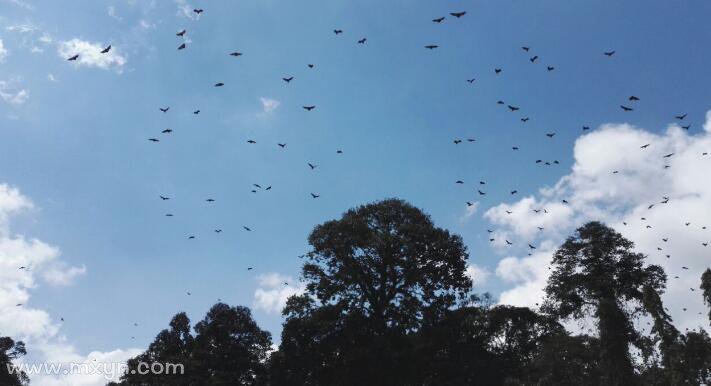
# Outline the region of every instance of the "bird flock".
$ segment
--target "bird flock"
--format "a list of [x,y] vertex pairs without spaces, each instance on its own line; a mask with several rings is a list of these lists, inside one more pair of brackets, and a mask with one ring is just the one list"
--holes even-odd
[[[542,65],[545,72],[554,73],[557,67],[554,63],[547,63],[545,58],[527,44],[516,48],[531,65]],[[527,114],[522,114],[523,106],[502,100],[497,100],[495,104],[515,115],[523,125],[527,124],[531,119]],[[468,11],[452,11],[446,16],[439,16],[431,19],[431,23],[445,26],[449,22],[465,22]],[[626,100],[620,101],[619,106],[624,113],[633,113],[643,98],[631,94]],[[487,182],[483,180],[474,181],[473,196],[484,196],[488,194],[501,194],[487,190]],[[188,30],[182,29],[175,34],[180,40],[177,46],[178,51],[188,50],[191,43],[187,38]],[[164,129],[147,140],[158,145],[165,136],[175,135],[172,129]],[[521,242],[505,239],[505,246],[512,246],[519,244],[532,252],[538,248],[531,242],[525,241]],[[454,146],[476,145],[476,138],[454,138],[452,142]],[[534,160],[534,165],[547,166],[560,165],[560,160],[539,158]],[[273,189],[271,185],[265,186],[256,183],[251,186],[251,193],[267,192]],[[650,203],[647,209],[651,211],[659,205],[667,205],[671,199],[667,196],[662,196],[658,202]],[[305,114],[315,113],[318,105],[311,103],[304,103],[300,106]],[[616,51],[615,49],[599,53],[601,60],[615,60]],[[281,79],[287,87],[295,80],[295,76],[290,74],[274,75]],[[427,42],[421,46],[427,51],[436,51],[440,46],[441,42]],[[315,173],[319,165],[309,160],[304,160],[303,167]],[[546,140],[555,141],[556,131],[547,131],[540,134]],[[665,170],[671,168],[670,160],[674,157],[674,152],[663,156]],[[340,39],[348,34],[341,28],[335,28],[331,31],[335,37]],[[665,246],[672,242],[668,237],[662,237],[657,251],[663,252]],[[499,77],[504,73],[504,67],[496,67],[491,70],[490,76]],[[544,216],[550,213],[546,207],[532,209],[536,215]],[[681,123],[686,123],[687,113],[678,113],[672,117]],[[240,51],[232,51],[223,53],[237,59],[247,54]],[[358,45],[367,45],[368,38],[360,35],[354,42]],[[463,77],[462,81],[474,86],[477,82],[477,77]],[[275,149],[285,151],[288,147],[286,142],[276,142]],[[497,241],[494,230],[488,229],[488,240],[493,243]],[[171,106],[159,106],[158,111],[163,114],[170,114]],[[511,197],[519,192],[515,186],[504,192]],[[652,225],[646,223],[646,218],[641,216],[640,223],[645,229],[651,229]],[[311,192],[307,199],[317,199],[321,197],[320,192]],[[640,144],[636,151],[646,151],[652,144]],[[162,194],[157,197],[162,201],[172,200],[170,194]],[[246,146],[258,145],[256,139],[247,139]],[[467,186],[467,182],[461,179],[457,179],[453,181],[457,185]],[[316,72],[316,63],[307,63],[305,67]],[[77,61],[81,55],[75,54],[66,59],[70,61]],[[509,148],[515,152],[521,149],[521,144],[515,144]],[[212,85],[217,88],[228,86],[223,82],[216,82]],[[467,207],[475,206],[475,199],[464,202]],[[196,15],[200,16],[206,11],[203,9],[193,9]],[[208,204],[215,204],[215,199],[207,197],[204,201]],[[107,45],[100,53],[105,54],[111,50],[111,45]],[[254,231],[245,224],[242,229],[245,233]],[[196,239],[198,235],[191,234],[184,236],[191,240]],[[590,125],[583,125],[582,132],[590,131]],[[221,227],[211,230],[217,234],[222,233]],[[192,111],[194,115],[200,114],[201,110],[197,108]],[[690,124],[679,126],[686,130],[691,128]],[[610,174],[620,174],[620,170],[610,170]],[[704,241],[700,247],[708,247],[709,242]],[[688,227],[694,225],[689,222],[684,222],[684,226]],[[335,154],[342,155],[342,149],[337,149]],[[165,213],[166,217],[173,217],[174,213]],[[513,215],[514,211],[506,210],[506,214]],[[562,200],[562,205],[569,205],[568,201]],[[699,225],[702,229],[706,230],[706,225]],[[543,231],[545,227],[539,226],[538,230]],[[673,258],[668,253],[665,258]],[[186,291],[186,295],[191,295],[191,291]],[[632,226],[625,222],[623,226]],[[685,271],[689,267],[680,267]],[[701,156],[708,156],[707,151]],[[254,267],[246,268],[251,271]],[[19,269],[28,269],[26,266]]]

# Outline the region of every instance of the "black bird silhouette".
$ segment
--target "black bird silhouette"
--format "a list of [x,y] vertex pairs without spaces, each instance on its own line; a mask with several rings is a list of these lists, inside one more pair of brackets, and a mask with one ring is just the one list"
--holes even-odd
[[521,118],[521,121],[525,123],[526,122],[531,118],[527,117],[523,117],[525,118]]
[[464,184],[464,182],[460,180],[455,181],[456,184]]
[[251,139],[246,141],[248,142],[247,143],[253,144],[257,144],[255,143],[257,142]]
[[193,12],[199,15],[205,11],[202,9],[194,9]]
[[278,143],[278,146],[282,148],[285,148],[287,144],[285,143]]
[[486,193],[480,190],[477,190],[480,196],[481,195],[485,195]]
[[167,128],[169,129],[165,129],[161,132],[164,133],[170,133],[174,130]]
[[149,138],[148,140],[152,142],[159,142],[159,139],[153,138]]
[[641,100],[637,97],[633,95],[629,97],[628,100],[631,101],[637,101]]
[[224,86],[224,83],[220,82],[216,83],[215,82],[214,87],[220,87]]
[[314,198],[318,198],[321,196],[313,193],[311,193],[309,194],[313,197],[312,198],[316,199]]
[[463,11],[459,12],[453,12],[449,14],[455,17],[459,18],[465,15],[466,13],[466,11]]
[[452,143],[456,144],[460,144],[462,141],[463,140],[456,139],[452,141],[454,142]]
[[426,49],[430,49],[431,50],[435,49],[439,47],[438,45],[428,45],[424,46]]
[[445,17],[438,17],[440,18],[436,18],[432,20],[432,21],[436,23],[440,23],[444,21],[445,19]]
[[68,58],[67,60],[70,61],[74,61],[78,59],[79,55],[77,54],[75,55],[74,55]]
[[287,83],[291,82],[290,81],[294,79],[294,77],[292,76],[288,77],[286,77],[282,78],[284,82],[285,81]]
[[318,165],[312,164],[311,163],[307,163],[307,164],[310,168],[311,170],[315,169]]
[[685,119],[687,115],[686,113],[682,115],[679,115],[675,116],[676,119],[681,120]]
[[527,52],[530,50],[530,47],[526,46],[523,46],[521,47],[522,49],[523,50]]
[[217,233],[221,233],[222,231],[222,229],[215,229],[214,232]]
[[533,64],[538,58],[539,57],[537,55],[532,57],[529,59]]
[[613,51],[604,52],[604,56],[605,55],[609,57],[613,56],[613,55],[617,52],[613,50]]
[[689,130],[691,126],[692,125],[688,125],[684,126],[682,126],[680,127],[686,130]]
[[511,193],[511,195],[513,195],[517,193],[517,190],[513,190],[509,193]]
[[663,158],[669,158],[674,155],[674,153],[671,153],[664,155]]
[[209,202],[211,203],[216,201],[215,200],[211,198],[209,198],[204,201]]
[[476,139],[470,138],[468,138],[467,141],[470,142],[476,142]]
[[584,131],[590,130],[590,127],[588,126],[583,126],[582,129]]
[[232,56],[237,57],[244,55],[240,52],[233,52],[228,55]]
[[249,227],[243,226],[243,230],[244,229],[247,231],[251,231],[251,229]]
[[495,70],[494,70],[496,74],[498,74],[502,72],[502,69],[500,68],[495,68]]
[[185,35],[186,34],[186,30],[184,29],[176,33],[176,36],[180,36],[181,37]]
[[531,249],[536,249],[536,247],[532,246],[534,245],[528,244],[528,247]]
[[169,200],[171,198],[166,196],[160,195],[159,196],[160,198],[165,201],[165,200]]
[[556,133],[547,133],[546,135],[547,137],[552,138],[554,137]]
[[314,68],[315,65],[313,64],[308,64],[307,66],[310,68]]
[[359,44],[365,44],[367,40],[366,38],[363,38],[359,40],[356,42]]
[[651,144],[647,144],[640,146],[641,149],[645,149],[649,147],[650,145]]
[[470,78],[472,79],[467,79],[467,82],[470,83],[474,83],[476,79],[474,78]]
[[633,108],[628,107],[623,105],[620,105],[620,108],[624,111],[628,112],[629,111],[633,111]]
[[187,237],[189,238],[187,239],[195,239],[195,236],[191,235]]
[[166,113],[170,108],[171,107],[167,107],[165,108],[159,108],[159,109],[161,112]]
[[521,108],[517,107],[511,105],[507,105],[508,109],[512,112],[518,111]]
[[556,68],[552,66],[547,66],[547,71],[552,71]]
[[313,109],[317,106],[313,105],[309,105],[311,106],[302,106],[302,108],[308,111],[314,110]]
[[107,53],[111,50],[112,46],[110,45],[107,46],[107,47],[100,51],[100,53],[104,54]]
[[334,29],[333,33],[337,35],[342,33],[344,32],[340,29]]
[[181,43],[183,44],[179,45],[178,50],[182,50],[186,48],[186,43]]

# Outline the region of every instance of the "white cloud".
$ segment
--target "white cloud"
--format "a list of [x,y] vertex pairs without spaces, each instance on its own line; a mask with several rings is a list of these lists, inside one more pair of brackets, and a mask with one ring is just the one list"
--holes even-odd
[[636,243],[637,250],[648,255],[648,263],[662,265],[669,276],[667,291],[663,299],[681,328],[694,328],[708,323],[698,313],[707,314],[698,289],[701,273],[710,266],[708,257],[711,247],[703,247],[702,242],[711,242],[711,181],[708,177],[711,166],[711,146],[711,112],[706,114],[705,132],[692,135],[675,124],[659,135],[627,124],[607,124],[577,140],[574,149],[575,162],[570,173],[561,178],[553,187],[543,187],[536,196],[526,197],[514,203],[503,203],[488,210],[484,216],[498,227],[496,231],[507,234],[517,242],[507,250],[522,252],[527,249],[527,242],[538,247],[531,255],[520,258],[510,256],[501,260],[496,270],[497,276],[514,286],[501,294],[501,303],[532,306],[541,299],[548,276],[548,265],[553,252],[575,228],[591,220],[603,221]]
[[467,268],[465,272],[467,276],[469,276],[473,282],[474,287],[478,288],[482,287],[486,285],[491,274],[489,270],[484,267],[481,267],[477,265],[472,263]]
[[280,102],[277,100],[265,97],[260,97],[260,99],[262,106],[262,112],[266,114],[269,114],[276,110],[280,105]]
[[47,75],[47,79],[52,82],[59,82],[59,79],[55,77],[52,73],[50,73]]
[[64,60],[75,55],[79,55],[78,60],[71,62],[77,67],[81,66],[92,67],[108,70],[112,69],[119,73],[121,72],[126,62],[126,58],[120,54],[120,52],[115,46],[107,53],[100,53],[105,47],[100,43],[93,43],[76,38],[70,40],[60,42],[58,48],[58,55]]
[[108,16],[118,21],[121,21],[122,19],[118,14],[115,7],[113,5],[109,5],[107,8],[107,12]]
[[178,9],[176,14],[177,16],[186,18],[191,19],[196,19],[196,15],[193,11],[194,8],[185,0],[175,0]]
[[0,80],[0,99],[12,105],[18,106],[24,104],[29,98],[29,90],[19,86],[20,78],[13,78],[7,81]]
[[9,54],[8,50],[4,47],[4,44],[2,39],[0,39],[0,62],[1,64],[4,60]]
[[13,4],[22,8],[24,8],[28,10],[34,10],[34,6],[28,2],[27,1],[19,0],[2,0],[2,2]]
[[[61,333],[61,324],[45,310],[32,306],[31,297],[32,291],[36,289],[40,279],[50,284],[68,285],[76,277],[86,271],[86,267],[73,267],[60,260],[60,250],[37,239],[29,239],[21,235],[16,235],[11,232],[10,225],[11,218],[33,208],[33,203],[16,189],[5,184],[0,184],[0,334],[24,341],[31,350],[31,355],[40,362],[63,364],[70,363],[115,363],[124,362],[141,351],[136,349],[126,350],[115,350],[107,353],[93,352],[86,356],[80,355]],[[60,375],[38,374],[31,376],[32,385],[49,386],[66,386],[70,385],[101,386],[108,382],[104,374],[74,374]],[[119,374],[114,373],[114,380]]]
[[465,210],[464,214],[461,216],[460,220],[461,224],[466,222],[473,216],[477,213],[480,206],[480,202],[476,201],[466,207]]
[[262,310],[268,313],[280,313],[284,307],[288,298],[293,295],[302,294],[305,290],[305,285],[295,281],[292,277],[281,275],[277,273],[268,273],[257,277],[260,287],[255,291],[254,298],[254,308]]

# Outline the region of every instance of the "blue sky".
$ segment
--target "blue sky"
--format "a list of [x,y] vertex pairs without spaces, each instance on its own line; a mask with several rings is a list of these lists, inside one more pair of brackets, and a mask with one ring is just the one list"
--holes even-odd
[[[484,214],[490,208],[536,194],[572,172],[574,145],[588,125],[595,131],[603,123],[628,123],[661,136],[677,114],[688,113],[689,136],[701,135],[706,110],[711,108],[709,2],[697,0],[680,2],[646,1],[362,1],[73,1],[4,0],[0,2],[0,88],[6,95],[0,103],[0,182],[17,188],[34,203],[34,211],[12,219],[12,232],[41,240],[60,249],[62,261],[87,270],[69,286],[32,288],[31,305],[65,321],[60,330],[80,352],[146,346],[174,313],[185,309],[196,321],[216,299],[252,307],[260,275],[275,273],[297,278],[309,230],[355,205],[389,197],[404,198],[431,214],[437,224],[463,236],[475,265],[491,273],[480,290],[498,293],[509,286],[493,274],[502,256],[526,256],[524,240],[505,253],[490,246],[486,229],[495,227]],[[63,49],[79,43],[112,46],[110,62],[67,62]],[[253,309],[259,324],[278,335],[281,322],[279,314]],[[627,114],[619,107],[632,94],[641,98]],[[465,201],[478,201],[478,212],[467,218]],[[180,11],[182,6],[206,9],[200,17]],[[174,33],[186,28],[187,50],[176,49],[183,40]],[[559,160],[561,165],[537,166],[536,159]],[[266,112],[261,99],[279,102],[276,108]],[[522,109],[516,113],[496,103],[499,99]],[[251,194],[253,183],[274,188]],[[475,138],[477,142],[454,145],[453,139]],[[459,20],[447,14],[465,10],[467,14]],[[429,20],[447,15],[440,25]],[[435,50],[425,50],[427,43],[441,46]],[[317,105],[310,113],[300,106]],[[280,78],[294,75],[289,85]],[[320,166],[310,171],[307,161]],[[157,108],[171,106],[165,115]],[[611,58],[602,52],[616,50]]]

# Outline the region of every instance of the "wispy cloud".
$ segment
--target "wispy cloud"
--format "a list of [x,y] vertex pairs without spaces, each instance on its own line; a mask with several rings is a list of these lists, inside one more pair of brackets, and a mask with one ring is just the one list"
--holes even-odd
[[107,15],[112,18],[118,21],[122,21],[122,17],[119,15],[118,14],[116,9],[113,5],[109,5],[107,8]]
[[21,0],[0,0],[0,2],[2,2],[12,4],[28,10],[33,10],[35,9],[34,5],[33,5],[27,1]]
[[4,47],[4,43],[2,39],[0,39],[0,63],[4,61],[4,60],[9,54],[8,50]]
[[120,54],[120,52],[115,46],[107,53],[101,53],[101,50],[105,48],[101,43],[94,43],[76,38],[70,40],[60,42],[57,52],[60,57],[65,60],[70,57],[75,55],[79,55],[78,59],[72,62],[77,67],[86,66],[108,70],[112,69],[119,73],[121,73],[126,62],[126,58]]
[[47,79],[52,82],[59,82],[59,79],[55,77],[52,73],[50,73],[47,75]]
[[196,15],[193,11],[194,8],[185,0],[175,0],[175,2],[177,6],[177,11],[176,15],[180,17],[191,19],[196,19]]
[[23,105],[29,98],[29,90],[24,88],[20,87],[21,79],[19,78],[15,78],[8,80],[0,80],[0,98],[5,102],[15,106]]
[[276,110],[280,105],[280,102],[277,100],[265,97],[260,97],[260,99],[262,106],[262,112],[265,114],[270,114]]

